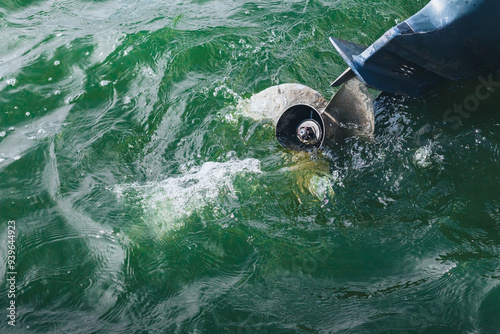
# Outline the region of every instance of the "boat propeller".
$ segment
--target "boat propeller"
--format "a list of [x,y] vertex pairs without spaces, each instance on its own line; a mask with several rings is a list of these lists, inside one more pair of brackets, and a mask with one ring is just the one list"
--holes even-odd
[[276,137],[278,141],[284,148],[299,151],[311,151],[324,145],[332,144],[348,136],[357,135],[372,135],[374,130],[374,114],[373,101],[367,88],[356,76],[345,82],[340,89],[329,102],[317,91],[309,87],[299,84],[283,84],[271,87],[253,96],[250,100],[249,112],[254,115],[258,114],[273,121],[276,129]]

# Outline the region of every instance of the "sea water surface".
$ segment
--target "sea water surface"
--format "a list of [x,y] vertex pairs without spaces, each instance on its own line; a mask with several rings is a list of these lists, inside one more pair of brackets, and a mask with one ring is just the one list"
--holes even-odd
[[[302,83],[331,98],[330,82],[347,68],[328,41],[329,35],[369,45],[385,31],[420,10],[428,1],[390,0],[289,0],[283,1],[159,0],[0,0],[0,333],[500,333],[500,99],[499,76],[491,74],[487,99],[478,100],[474,95],[482,80],[447,84],[421,99],[385,97],[376,102],[376,129],[373,140],[353,138],[311,155],[288,152],[278,145],[271,122],[246,115],[242,105],[254,94],[278,83]],[[10,240],[15,240],[15,261],[8,267]],[[9,322],[9,302],[15,301],[15,328]],[[15,296],[11,296],[10,276],[15,269]],[[14,222],[16,234],[9,239],[9,222]]]

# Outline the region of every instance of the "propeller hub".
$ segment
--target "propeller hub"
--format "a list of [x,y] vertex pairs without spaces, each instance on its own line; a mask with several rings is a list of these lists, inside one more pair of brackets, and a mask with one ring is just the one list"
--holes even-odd
[[322,137],[322,133],[320,124],[315,120],[311,119],[307,119],[301,123],[297,128],[297,136],[300,141],[304,143],[309,145],[313,145],[321,141]]

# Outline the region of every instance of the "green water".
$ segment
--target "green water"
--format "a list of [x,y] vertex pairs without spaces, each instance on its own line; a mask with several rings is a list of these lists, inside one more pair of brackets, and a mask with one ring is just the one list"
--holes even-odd
[[[271,124],[246,117],[237,106],[257,92],[279,83],[303,83],[330,97],[329,83],[347,67],[327,40],[330,35],[369,45],[388,29],[418,11],[427,2],[399,0],[225,1],[216,0],[150,1],[112,0],[103,1],[1,0],[0,13],[0,333],[500,333],[500,151],[499,88],[466,115],[448,111],[454,104],[463,105],[481,81],[448,84],[422,100],[385,98],[376,103],[376,129],[373,142],[358,137],[308,156],[289,152],[278,146]],[[9,297],[8,268],[9,221],[16,221],[15,298]],[[16,301],[15,328],[8,324],[9,302]]]

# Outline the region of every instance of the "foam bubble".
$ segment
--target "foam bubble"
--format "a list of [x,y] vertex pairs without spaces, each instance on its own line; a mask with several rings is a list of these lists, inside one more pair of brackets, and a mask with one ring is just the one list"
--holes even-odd
[[232,97],[233,98],[237,101],[241,101],[241,99],[240,95],[239,95],[230,88],[224,84],[219,85],[221,86],[216,87],[214,91],[213,96],[216,97],[220,94],[222,94],[224,98],[228,98]]
[[444,157],[440,155],[433,152],[433,146],[434,145],[430,144],[419,148],[415,153],[413,158],[416,165],[420,167],[425,168],[432,166],[435,163],[440,163],[443,161]]
[[105,86],[109,85],[111,82],[112,81],[106,80],[101,80],[100,82],[100,86],[104,87]]
[[187,171],[183,176],[168,178],[162,181],[143,184],[135,183],[115,186],[115,192],[118,197],[137,197],[145,214],[146,223],[150,224],[161,234],[183,227],[184,218],[210,204],[215,203],[220,196],[235,196],[233,185],[233,180],[236,175],[244,173],[262,173],[260,167],[260,161],[256,159],[247,159],[243,160],[232,160],[224,163],[212,162],[206,162],[201,167]]

